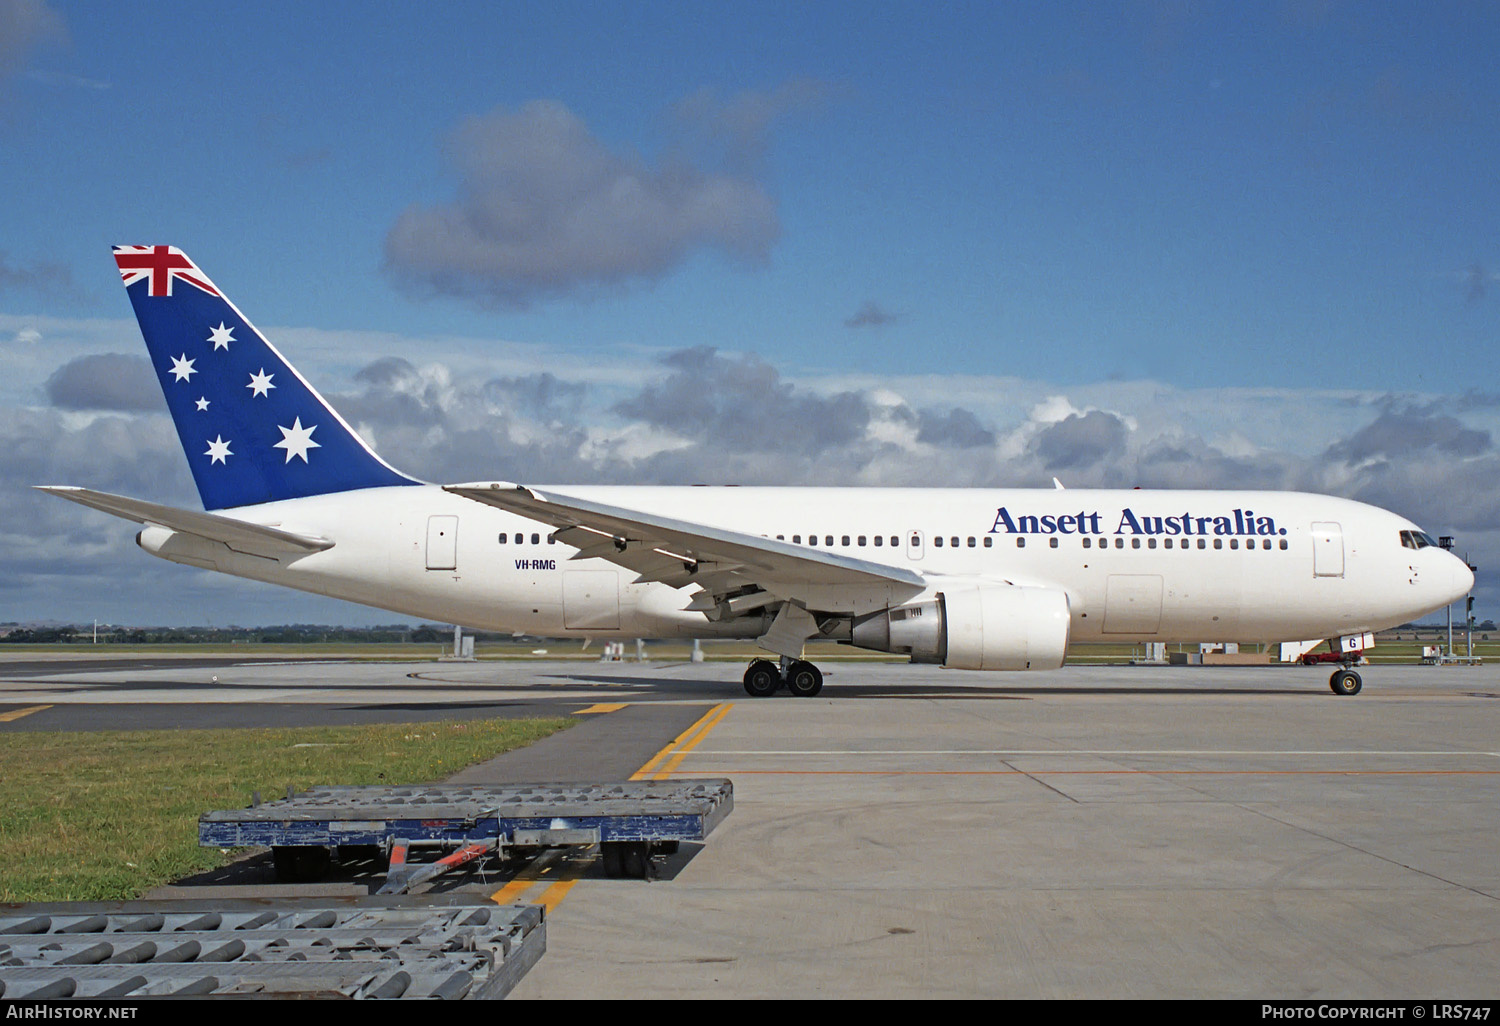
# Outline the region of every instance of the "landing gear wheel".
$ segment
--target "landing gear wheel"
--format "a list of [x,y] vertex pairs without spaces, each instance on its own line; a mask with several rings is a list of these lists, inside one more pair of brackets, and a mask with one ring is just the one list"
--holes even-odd
[[759,698],[772,696],[782,683],[780,671],[774,663],[764,659],[756,659],[749,666],[744,676],[744,687],[749,696]]
[[1351,696],[1359,693],[1362,687],[1360,675],[1351,669],[1344,668],[1334,672],[1330,679],[1330,688],[1336,695]]
[[813,697],[819,694],[823,686],[822,674],[814,664],[806,661],[799,660],[793,662],[788,669],[786,680],[787,686],[794,697]]

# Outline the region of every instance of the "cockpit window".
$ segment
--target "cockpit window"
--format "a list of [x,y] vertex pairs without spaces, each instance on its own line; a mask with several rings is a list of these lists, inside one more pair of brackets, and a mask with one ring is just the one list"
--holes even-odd
[[1410,530],[1404,530],[1400,532],[1401,542],[1404,547],[1411,549],[1419,549],[1427,547],[1436,546],[1437,542],[1429,535],[1422,531]]

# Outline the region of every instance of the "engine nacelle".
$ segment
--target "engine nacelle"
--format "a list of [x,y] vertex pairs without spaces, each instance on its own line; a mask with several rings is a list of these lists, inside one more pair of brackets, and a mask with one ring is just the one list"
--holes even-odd
[[962,584],[922,595],[912,602],[857,618],[851,630],[851,643],[860,648],[908,654],[915,663],[939,663],[952,668],[982,670],[1056,669],[1062,665],[1069,640],[1071,620],[1067,596],[1062,590],[986,583]]

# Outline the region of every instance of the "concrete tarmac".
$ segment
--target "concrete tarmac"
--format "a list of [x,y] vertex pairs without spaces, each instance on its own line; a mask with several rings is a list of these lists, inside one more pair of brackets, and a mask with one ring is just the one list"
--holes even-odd
[[1325,671],[1297,668],[1082,667],[1029,675],[976,674],[888,664],[826,663],[828,686],[818,699],[749,699],[739,686],[739,664],[508,663],[254,666],[225,670],[116,668],[0,678],[0,712],[49,706],[0,725],[5,730],[46,714],[77,724],[89,705],[245,708],[289,704],[315,718],[366,706],[410,705],[589,713],[583,726],[464,772],[468,781],[537,779],[568,770],[572,779],[620,779],[633,766],[649,775],[730,777],[736,809],[702,846],[685,846],[653,882],[604,878],[589,854],[542,859],[510,879],[454,882],[503,900],[547,904],[549,952],[512,993],[515,998],[769,997],[1278,998],[1493,999],[1500,954],[1500,672],[1487,668],[1366,667],[1361,696],[1334,697]]

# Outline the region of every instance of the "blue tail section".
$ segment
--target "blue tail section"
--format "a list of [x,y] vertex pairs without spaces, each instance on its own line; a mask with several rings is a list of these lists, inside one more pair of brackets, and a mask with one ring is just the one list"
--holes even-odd
[[118,246],[113,251],[206,511],[370,487],[420,484],[383,462],[179,248],[164,246]]

